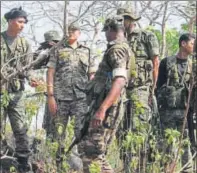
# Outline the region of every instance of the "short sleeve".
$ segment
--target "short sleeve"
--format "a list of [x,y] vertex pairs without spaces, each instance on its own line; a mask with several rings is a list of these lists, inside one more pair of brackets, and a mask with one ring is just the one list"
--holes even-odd
[[113,78],[118,77],[125,77],[123,78],[127,79],[127,62],[129,58],[129,56],[128,49],[127,51],[124,47],[122,48],[112,48],[114,49],[110,50],[109,55],[109,59],[108,59],[110,64],[112,68],[112,74]]
[[57,50],[54,49],[50,54],[49,57],[49,62],[47,63],[47,67],[50,68],[56,68],[57,62]]
[[158,56],[159,54],[159,45],[157,37],[156,38],[155,34],[151,33],[149,33],[148,38],[148,44],[147,42],[148,46],[148,49],[150,58],[153,59],[154,56]]

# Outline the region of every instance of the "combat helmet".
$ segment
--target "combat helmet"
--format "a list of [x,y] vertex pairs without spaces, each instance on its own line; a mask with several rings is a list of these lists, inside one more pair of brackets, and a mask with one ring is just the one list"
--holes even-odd
[[60,36],[58,32],[59,31],[51,30],[49,31],[45,33],[44,32],[44,37],[45,41],[42,43],[40,44],[44,44],[51,41],[56,41],[57,42],[61,40]]

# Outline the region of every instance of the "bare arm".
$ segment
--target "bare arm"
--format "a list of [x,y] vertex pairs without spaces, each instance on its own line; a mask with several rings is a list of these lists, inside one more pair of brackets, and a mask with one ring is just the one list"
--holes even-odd
[[106,111],[113,105],[113,103],[117,101],[117,100],[120,96],[121,92],[124,87],[126,83],[126,82],[125,78],[121,77],[116,77],[118,78],[115,78],[112,84],[112,86],[107,96],[104,100],[99,108],[96,113],[94,118],[91,123],[91,126],[95,128],[101,125],[102,125],[102,123],[105,118]]
[[154,91],[156,87],[158,76],[159,64],[159,60],[158,56],[154,56],[152,61],[153,63],[153,94],[154,92]]
[[48,96],[53,96],[54,94],[54,87],[53,89],[54,83],[54,77],[55,69],[53,68],[48,68],[47,75],[47,92]]
[[120,96],[121,92],[124,87],[126,83],[125,78],[121,77],[116,77],[118,78],[115,78],[112,84],[112,86],[107,96],[101,105],[99,109],[101,109],[105,111],[107,111],[112,105]]

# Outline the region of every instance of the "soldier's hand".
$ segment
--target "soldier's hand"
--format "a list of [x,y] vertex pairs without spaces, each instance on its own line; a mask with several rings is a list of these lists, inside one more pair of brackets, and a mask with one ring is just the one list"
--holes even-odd
[[52,116],[56,116],[57,110],[57,106],[54,96],[48,96],[48,107],[50,112]]
[[97,109],[99,110],[95,113],[95,117],[92,119],[91,124],[92,128],[97,128],[102,125],[103,121],[105,117],[105,110],[101,109]]
[[31,79],[29,83],[31,87],[37,87],[39,84],[38,80],[34,79]]

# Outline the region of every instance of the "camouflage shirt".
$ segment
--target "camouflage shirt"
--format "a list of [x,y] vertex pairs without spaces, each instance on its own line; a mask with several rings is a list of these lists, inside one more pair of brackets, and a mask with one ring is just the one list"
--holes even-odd
[[[14,70],[15,68],[19,69],[24,66],[30,63],[33,59],[31,47],[25,38],[23,37],[17,36],[19,37],[11,37],[6,34],[6,32],[2,32],[1,35],[1,69],[4,65],[4,64],[10,61],[10,62],[6,67],[7,72],[9,68]],[[30,73],[26,72],[17,76],[17,77],[10,81],[10,83],[8,87],[8,89],[10,92],[14,92],[20,90],[24,90],[24,80],[22,80],[26,77],[29,77]]]
[[133,32],[128,35],[128,40],[129,44],[132,49],[133,53],[134,52],[137,59],[140,58],[145,58],[151,60],[154,56],[158,56],[159,54],[159,46],[158,41],[156,37],[152,32],[141,30],[134,30]]
[[152,61],[154,57],[159,55],[159,46],[158,41],[156,37],[152,32],[141,30],[134,30],[133,32],[129,34],[127,38],[129,43],[129,45],[134,54],[136,63],[137,76],[135,81],[134,86],[138,87],[139,86],[151,86],[153,83],[153,78],[152,73],[153,69],[153,65]]
[[94,73],[96,70],[93,63],[90,60],[90,52],[89,48],[86,47],[78,44],[78,47],[75,49],[70,46],[66,43],[65,43],[55,50],[50,54],[50,58],[48,63],[47,66],[51,68],[55,68],[54,85],[54,91],[55,97],[59,100],[72,100],[76,98],[85,98],[86,96],[85,92],[87,81],[88,83],[88,77],[90,73]]
[[106,87],[111,88],[111,86],[107,86],[106,83],[106,82],[111,81],[115,78],[118,77],[124,77],[126,80],[126,82],[128,78],[128,74],[129,66],[128,66],[131,53],[129,47],[126,41],[122,41],[116,40],[114,41],[109,43],[106,51],[105,52],[104,56],[95,75],[95,77],[88,85],[88,91],[89,89],[88,95],[90,98],[92,94],[98,95]]

